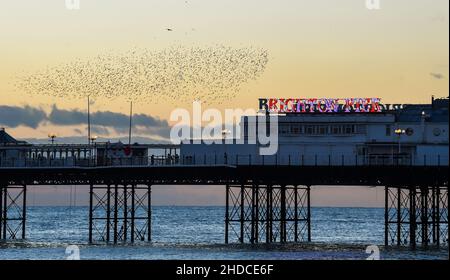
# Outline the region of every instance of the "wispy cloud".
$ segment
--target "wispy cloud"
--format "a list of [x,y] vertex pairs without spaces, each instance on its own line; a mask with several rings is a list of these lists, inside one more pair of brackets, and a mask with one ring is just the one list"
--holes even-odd
[[6,106],[0,105],[0,125],[6,126],[14,128],[22,125],[33,128],[37,128],[40,123],[44,122],[47,118],[47,114],[43,109],[39,108],[35,108],[27,105],[23,107],[11,106]]
[[446,77],[442,74],[440,73],[436,73],[432,72],[429,74],[434,78],[440,80],[440,79],[444,79]]
[[[27,105],[23,107],[15,106],[0,106],[0,125],[14,128],[22,125],[27,127],[36,128],[42,123],[47,122],[59,126],[64,126],[83,125],[87,124],[87,112],[82,111],[75,109],[70,110],[60,109],[54,104],[51,110],[48,114],[42,109],[33,107]],[[125,114],[109,111],[101,111],[91,113],[92,132],[104,135],[109,135],[111,130],[119,133],[124,133],[128,131],[129,125],[129,116]],[[145,114],[133,114],[133,129],[143,134],[150,134],[166,138],[169,137],[170,127],[167,121]],[[81,134],[81,130],[77,129],[77,133]]]

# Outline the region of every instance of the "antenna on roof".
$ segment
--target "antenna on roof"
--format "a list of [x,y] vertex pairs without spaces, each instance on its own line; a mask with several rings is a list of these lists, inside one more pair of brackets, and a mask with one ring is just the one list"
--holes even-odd
[[88,95],[87,98],[88,105],[87,110],[88,110],[87,114],[88,120],[88,145],[90,146],[91,137],[90,135],[91,133],[90,129],[91,131],[90,122],[90,95]]
[[130,147],[131,145],[132,129],[132,116],[133,112],[132,101],[130,101],[130,112],[129,127],[129,136],[128,143]]

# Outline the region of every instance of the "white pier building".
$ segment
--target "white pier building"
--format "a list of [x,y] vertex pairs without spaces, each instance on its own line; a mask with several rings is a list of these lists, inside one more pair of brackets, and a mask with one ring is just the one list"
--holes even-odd
[[[229,164],[330,165],[428,165],[432,166],[441,165],[448,165],[449,145],[449,99],[433,99],[431,104],[414,104],[398,106],[394,109],[380,109],[376,112],[348,112],[340,111],[336,108],[335,112],[310,112],[308,108],[305,112],[289,112],[278,115],[278,152],[274,155],[260,156],[260,144],[192,144],[182,144],[180,157],[185,163],[198,164]],[[248,121],[248,117],[243,117],[241,121],[241,136],[246,140],[253,139],[248,131],[257,131],[256,121]]]

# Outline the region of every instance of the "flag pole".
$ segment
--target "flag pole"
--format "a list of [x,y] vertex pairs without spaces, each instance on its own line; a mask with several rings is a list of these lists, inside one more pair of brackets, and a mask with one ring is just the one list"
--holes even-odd
[[90,122],[90,99],[89,94],[87,98],[88,104],[88,111],[87,115],[88,117],[88,144],[90,145],[91,138],[90,133],[91,135],[90,131],[91,133],[90,129],[91,131]]
[[132,101],[130,101],[130,111],[129,128],[129,139],[128,143],[131,148],[132,129],[132,120],[133,108]]

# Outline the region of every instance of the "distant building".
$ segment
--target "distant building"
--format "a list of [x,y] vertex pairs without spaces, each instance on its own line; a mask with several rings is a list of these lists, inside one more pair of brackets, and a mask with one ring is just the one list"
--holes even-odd
[[24,141],[19,141],[14,138],[8,134],[4,128],[0,128],[0,166],[12,165],[16,166],[20,166],[25,165],[25,161],[29,156],[31,149],[31,145]]
[[[181,156],[183,161],[202,163],[276,164],[315,165],[386,165],[390,164],[413,165],[448,165],[449,146],[449,98],[432,100],[431,104],[423,104],[405,105],[400,108],[373,113],[351,112],[323,113],[287,113],[278,115],[278,151],[276,155],[270,156],[259,156],[259,144],[182,144],[181,149]],[[241,121],[241,135],[246,141],[254,139],[258,132],[256,121],[244,116]],[[249,131],[256,131],[256,135],[249,135]]]
[[108,142],[104,143],[99,143],[95,145],[97,165],[144,165],[148,164],[148,145],[139,145],[137,142],[131,145],[125,144],[119,141],[120,142],[112,143]]

